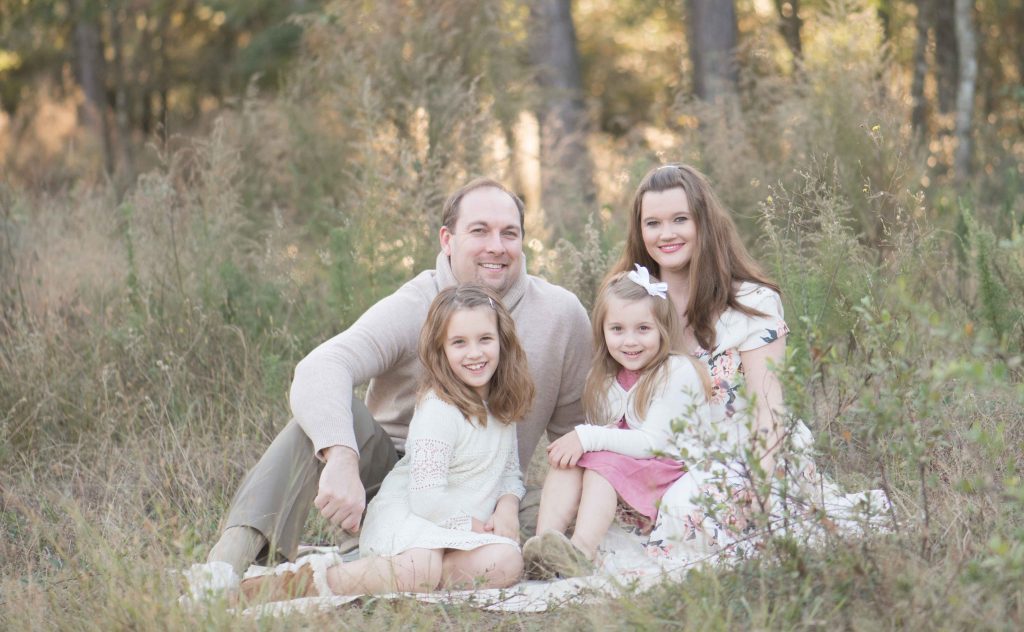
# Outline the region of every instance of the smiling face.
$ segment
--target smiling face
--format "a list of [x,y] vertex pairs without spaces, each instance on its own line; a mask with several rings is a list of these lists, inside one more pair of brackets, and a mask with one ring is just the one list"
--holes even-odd
[[620,365],[629,370],[638,371],[644,368],[657,356],[662,344],[661,336],[652,307],[650,298],[631,300],[610,296],[607,305],[607,310],[603,325],[604,338],[609,354]]
[[662,191],[649,191],[643,194],[640,221],[640,229],[646,251],[658,265],[663,274],[667,272],[678,273],[687,269],[697,244],[697,229],[690,210],[686,194],[680,186]]
[[476,281],[484,284],[502,294],[519,278],[523,239],[519,210],[511,196],[498,188],[484,187],[467,192],[459,203],[458,217],[453,229],[442,227],[440,233],[442,249],[449,258],[454,276],[461,283]]
[[443,345],[445,355],[452,371],[457,378],[475,391],[483,399],[487,399],[490,381],[497,368],[500,357],[500,346],[497,327],[497,316],[494,310],[487,306],[473,307],[454,311],[449,321]]

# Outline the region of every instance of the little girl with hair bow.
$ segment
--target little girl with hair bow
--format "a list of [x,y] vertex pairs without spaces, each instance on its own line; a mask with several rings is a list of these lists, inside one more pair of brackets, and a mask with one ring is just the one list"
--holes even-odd
[[[677,418],[698,419],[707,415],[707,399],[710,383],[706,370],[691,356],[678,353],[680,326],[677,313],[668,297],[666,285],[651,277],[647,269],[637,264],[636,269],[611,276],[599,291],[592,318],[595,352],[583,397],[588,422],[548,446],[549,472],[544,484],[536,535],[525,543],[523,553],[528,578],[541,579],[575,576],[588,573],[618,509],[632,513],[636,519],[651,526],[656,518],[661,495],[687,471],[684,462],[671,456],[682,456],[672,424]],[[564,533],[575,519],[575,527],[571,540]]]

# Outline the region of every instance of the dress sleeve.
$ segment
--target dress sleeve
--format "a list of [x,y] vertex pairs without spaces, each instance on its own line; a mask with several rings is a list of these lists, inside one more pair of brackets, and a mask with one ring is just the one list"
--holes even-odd
[[[526,491],[522,479],[515,426],[504,429],[512,435],[512,441],[508,450],[497,490],[497,497],[512,493],[521,501]],[[488,423],[501,423],[493,419]]]
[[406,445],[410,460],[409,504],[412,512],[442,527],[458,530],[468,531],[472,529],[472,517],[451,501],[452,497],[448,492],[448,475],[460,429],[459,425],[468,423],[457,410],[434,397],[427,396],[419,403],[411,423]]
[[743,330],[736,348],[741,352],[759,348],[787,335],[789,331],[783,316],[783,307],[780,295],[772,289],[762,286],[745,286],[737,296],[737,300],[743,305],[758,311],[764,315],[754,316],[742,314]]
[[582,425],[575,428],[585,452],[605,450],[636,458],[647,458],[675,452],[676,440],[672,425],[675,420],[699,414],[702,406],[706,406],[702,383],[690,361],[680,358],[672,358],[672,368],[667,385],[661,393],[653,399],[639,427],[626,429],[607,426]]

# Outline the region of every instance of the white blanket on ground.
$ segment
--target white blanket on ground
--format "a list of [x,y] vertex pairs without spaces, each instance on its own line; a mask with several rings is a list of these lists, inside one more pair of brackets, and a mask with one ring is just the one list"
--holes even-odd
[[[463,604],[491,611],[540,612],[570,604],[591,602],[617,596],[625,592],[644,591],[664,581],[682,581],[686,571],[696,563],[676,560],[655,560],[645,555],[638,540],[614,524],[603,546],[616,552],[614,565],[608,563],[592,576],[544,581],[525,580],[511,587],[504,589],[441,591],[430,593],[391,593],[381,595],[310,597],[253,606],[243,611],[242,615],[258,617],[329,610],[358,600],[375,599],[399,599],[410,598],[429,603]],[[336,556],[337,552],[328,547],[311,547],[304,550],[310,555]],[[246,578],[273,572],[273,567],[252,566],[245,574]],[[354,553],[342,559],[355,559]]]
[[[565,605],[595,602],[628,593],[643,592],[663,582],[682,582],[690,569],[708,565],[717,565],[736,559],[737,549],[729,548],[683,557],[652,557],[644,550],[645,539],[616,523],[611,528],[602,545],[601,567],[592,576],[545,581],[524,581],[505,589],[442,591],[431,593],[392,593],[380,595],[334,596],[303,598],[254,606],[243,611],[242,615],[257,617],[330,610],[358,600],[410,598],[429,603],[463,604],[491,611],[542,612]],[[875,492],[845,495],[846,505],[827,507],[830,529],[822,529],[817,520],[797,519],[786,529],[776,528],[776,533],[792,536],[811,546],[821,545],[829,534],[855,538],[869,534],[887,531],[886,514],[877,512],[860,513],[863,507],[879,507],[885,498]],[[184,574],[190,583],[191,601],[201,601],[214,591],[237,588],[239,579],[226,563],[196,564]],[[251,566],[245,574],[246,578],[284,570],[294,570],[301,564],[309,561],[303,556],[319,556],[321,566],[358,559],[358,550],[342,556],[334,547],[300,547],[300,561],[272,567]],[[759,534],[749,534],[744,539],[760,540]]]

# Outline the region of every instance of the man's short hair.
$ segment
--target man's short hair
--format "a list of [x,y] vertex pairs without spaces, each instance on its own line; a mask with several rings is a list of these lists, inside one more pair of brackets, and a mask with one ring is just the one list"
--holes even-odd
[[521,231],[525,234],[524,217],[525,204],[520,198],[502,183],[492,178],[477,178],[458,189],[448,197],[444,204],[441,224],[453,233],[459,216],[461,202],[464,196],[474,190],[485,188],[496,188],[509,195],[516,205],[519,215]]

